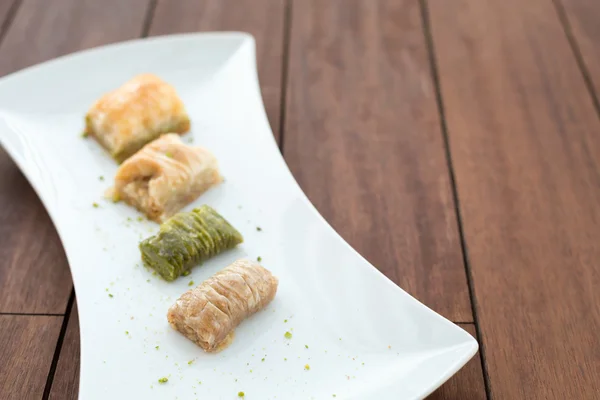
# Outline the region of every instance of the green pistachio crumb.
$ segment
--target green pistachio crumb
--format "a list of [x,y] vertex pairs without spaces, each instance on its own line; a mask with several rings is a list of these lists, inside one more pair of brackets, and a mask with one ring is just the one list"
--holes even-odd
[[189,362],[188,360],[188,365],[191,365],[194,361],[195,360],[190,360]]
[[187,270],[183,272],[182,275],[183,276],[187,276],[191,274],[191,271],[189,270]]
[[127,221],[130,222],[134,221],[133,220],[131,217],[127,217]]
[[337,397],[336,394],[333,394],[332,397],[335,397],[333,398]]
[[265,360],[265,358],[262,358],[261,361],[264,362]]
[[99,180],[102,181],[104,181],[104,176],[99,176]]
[[95,202],[91,205],[95,208],[98,208],[99,206],[99,204]]
[[288,331],[286,331],[284,335],[284,336],[286,339],[290,339],[292,338],[292,334]]
[[243,398],[245,395],[246,394],[242,391],[241,391],[239,392],[238,393],[238,397]]
[[262,261],[262,257],[260,256],[258,256],[257,259],[258,262],[261,262]]
[[159,346],[158,345],[154,347],[156,348],[154,349],[159,350]]
[[188,286],[193,286],[194,285],[194,281],[192,279],[188,284]]
[[262,228],[258,226],[256,228],[257,231],[262,231]]
[[308,349],[310,347],[307,345],[305,345],[305,348]]
[[309,364],[306,364],[304,367],[305,370],[310,370],[310,368]]
[[128,335],[129,335],[129,331],[125,331],[125,334]]
[[168,378],[167,377],[163,377],[159,379],[158,378],[158,382],[162,384],[166,383],[168,382]]
[[150,283],[151,282],[150,279],[147,279],[146,282]]
[[173,157],[172,153],[168,152],[166,152],[165,155],[170,158],[174,158]]
[[142,222],[144,220],[143,217],[139,216],[137,217],[137,221]]
[[113,298],[114,297],[113,294],[110,293],[108,294],[109,298]]
[[284,361],[287,361],[287,358],[284,358]]
[[284,319],[284,323],[287,323],[289,321],[286,319]]

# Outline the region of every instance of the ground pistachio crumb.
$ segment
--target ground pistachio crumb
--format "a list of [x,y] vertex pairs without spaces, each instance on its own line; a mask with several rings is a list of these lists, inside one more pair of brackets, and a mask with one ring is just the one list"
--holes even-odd
[[137,221],[142,222],[143,221],[143,217],[139,216],[137,217]]
[[260,256],[258,256],[257,259],[258,262],[261,262],[262,261],[262,257]]
[[265,358],[262,358],[261,361],[264,362],[265,360]]
[[183,276],[187,276],[191,274],[191,271],[189,270],[187,270],[183,272],[182,275]]
[[158,345],[154,347],[156,348],[154,349],[159,350],[159,346]]
[[125,334],[128,335],[129,335],[129,331],[125,331]]
[[148,279],[145,281],[149,283],[152,281],[149,279]]
[[304,367],[305,370],[310,370],[310,368],[309,364],[306,364]]
[[81,135],[81,137],[86,138],[90,135],[89,134],[88,132],[84,130]]
[[286,331],[284,335],[284,336],[286,339],[290,339],[292,338],[292,334],[288,331]]
[[258,226],[256,228],[257,231],[262,231],[262,228]]
[[333,398],[337,397],[336,394],[333,394],[332,397],[335,397]]
[[284,361],[287,361],[287,358],[284,358]]
[[189,362],[188,360],[188,365],[191,365],[194,361],[195,360],[190,360]]
[[172,153],[168,152],[166,152],[165,155],[170,158],[172,158],[173,157]]
[[193,286],[194,285],[194,281],[192,279],[188,284],[188,286]]
[[161,377],[163,378],[159,378],[158,381],[159,383],[163,384],[168,382],[168,378],[166,377]]
[[110,293],[108,294],[109,298],[113,298],[114,297],[113,294]]
[[99,180],[102,181],[104,181],[104,176],[100,175],[102,176],[99,176]]
[[305,344],[305,348],[308,349],[309,347],[309,346]]
[[245,393],[241,391],[239,392],[238,393],[238,397],[243,398],[245,395]]
[[95,202],[91,205],[95,208],[99,208],[99,207],[98,203]]

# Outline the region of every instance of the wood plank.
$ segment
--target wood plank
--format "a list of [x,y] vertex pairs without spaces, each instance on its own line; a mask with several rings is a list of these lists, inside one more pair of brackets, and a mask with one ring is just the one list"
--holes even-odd
[[389,0],[335,0],[329,1],[308,0],[293,2],[288,95],[284,141],[284,156],[299,184],[320,212],[349,243],[391,279],[424,303],[454,321],[468,322],[472,320],[468,290],[433,84],[418,2]]
[[[64,313],[72,285],[66,259],[54,227],[34,192],[16,166],[8,157],[4,151],[0,150],[0,235],[5,239],[0,242],[0,312],[27,313]],[[89,0],[54,0],[46,2],[42,8],[37,0],[24,0],[17,12],[11,25],[0,46],[0,76],[48,59],[85,48],[140,36],[149,0],[134,0],[127,2],[116,0],[103,1]]]
[[0,367],[0,399],[42,399],[47,377],[51,365],[62,323],[63,316],[22,316],[0,315]]
[[80,339],[79,322],[76,302],[71,310],[65,335],[63,341],[56,370],[49,397],[50,400],[76,400],[78,396],[79,390],[80,354]]
[[[486,395],[480,355],[476,354],[465,366],[436,391],[428,397],[428,400],[482,400],[486,399]],[[460,326],[476,338],[477,338],[476,331],[474,324],[460,324]]]
[[586,69],[590,76],[589,77],[595,93],[596,99],[600,98],[600,45],[599,47],[600,39],[600,2],[596,0],[555,0],[563,6],[570,27],[578,48],[580,52]]
[[11,8],[16,6],[15,3],[18,0],[0,0],[0,41],[3,33],[8,27],[8,23],[11,22],[7,20],[11,11]]
[[600,393],[600,290],[600,207],[600,122],[552,2],[544,0],[461,0],[453,1],[435,0],[429,2],[433,35],[466,243],[492,399],[593,399]]
[[285,0],[180,0],[176,1],[164,0],[159,0],[155,11],[150,30],[150,35],[160,35],[189,32],[210,31],[243,31],[252,34],[256,39],[258,72],[263,99],[274,136],[279,142],[279,133],[281,101],[281,85],[282,75],[285,5]]

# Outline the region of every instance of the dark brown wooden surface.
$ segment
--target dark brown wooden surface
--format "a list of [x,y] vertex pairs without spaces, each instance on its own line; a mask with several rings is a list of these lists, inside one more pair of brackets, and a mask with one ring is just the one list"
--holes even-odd
[[[600,89],[600,3],[594,0],[215,0],[44,0],[0,0],[0,75],[77,50],[141,36],[213,30],[247,31],[255,35],[261,88],[270,122],[292,172],[321,213],[357,250],[411,294],[481,339],[481,352],[429,398],[434,399],[600,399],[600,294],[600,120],[597,100]],[[76,307],[69,307],[72,286],[65,256],[53,226],[32,189],[12,161],[0,149],[0,293],[0,399],[77,399],[79,364],[79,331]]]
[[281,87],[283,62],[285,7],[285,0],[159,0],[156,7],[150,30],[150,35],[162,35],[188,32],[219,31],[241,31],[250,33],[255,37],[257,48],[257,57],[258,71],[264,105],[275,137],[279,142],[281,99]]
[[80,347],[79,324],[78,311],[76,305],[71,310],[68,319],[68,323],[60,351],[57,365],[49,394],[49,399],[54,400],[75,400],[78,398],[79,378],[80,356]]
[[40,399],[43,394],[54,353],[55,346],[58,340],[63,318],[62,316],[44,316],[0,315],[0,399],[14,400],[29,399]]
[[[600,90],[600,1],[594,0],[556,0],[559,12],[564,12],[566,19],[567,28],[571,28],[576,55],[581,58],[584,66],[584,73],[588,73],[590,82],[594,89],[593,93],[597,103]],[[599,107],[598,102],[595,106]]]
[[364,1],[360,0],[306,0],[293,3],[289,80],[283,150],[286,161],[303,190],[321,213],[346,240],[381,271],[418,299],[452,320],[468,322],[472,320],[467,284],[435,96],[418,1],[405,0]]
[[600,393],[600,122],[582,75],[553,4],[544,0],[506,0],[502,1],[478,0],[430,1],[431,23],[465,238],[476,303],[476,311],[484,352],[492,399],[595,399]]

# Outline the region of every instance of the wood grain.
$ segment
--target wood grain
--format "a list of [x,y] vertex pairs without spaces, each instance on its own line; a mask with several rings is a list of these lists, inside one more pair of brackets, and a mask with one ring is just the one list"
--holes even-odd
[[0,366],[0,399],[42,399],[47,377],[51,365],[62,323],[63,316],[22,316],[0,315]]
[[[481,359],[477,353],[465,366],[436,391],[427,398],[429,400],[486,400],[486,395],[481,364]],[[477,338],[475,326],[472,324],[461,324],[460,326],[468,332],[474,337]]]
[[593,399],[600,393],[600,290],[600,172],[600,122],[552,2],[542,0],[463,0],[451,1],[435,0],[429,2],[432,28],[465,237],[492,399]]
[[591,82],[595,91],[596,99],[600,98],[600,2],[596,0],[554,0],[563,6],[577,46],[581,54],[586,69],[589,73]]
[[335,0],[329,1],[308,0],[293,2],[288,95],[284,141],[285,158],[299,184],[320,212],[349,243],[391,279],[427,305],[454,321],[468,322],[472,320],[470,303],[435,96],[418,2],[387,0]]
[[49,397],[50,400],[76,400],[78,396],[79,384],[80,360],[80,339],[79,322],[76,302],[71,310],[66,331],[63,341],[56,370]]
[[[0,235],[4,238],[0,243],[0,312],[64,314],[72,286],[67,262],[56,232],[36,195],[17,168],[4,151],[0,149]],[[51,0],[43,8],[37,0],[23,0],[0,46],[0,76],[48,59],[85,48],[140,36],[149,0],[134,0],[123,2],[119,0],[100,1],[92,0]]]
[[279,142],[279,133],[281,101],[282,59],[284,32],[285,0],[180,0],[176,1],[164,0],[159,0],[155,11],[150,30],[150,35],[159,35],[188,32],[207,31],[243,31],[252,34],[256,39],[258,72],[263,99],[274,136]]
[[0,40],[2,39],[3,33],[7,28],[8,30],[8,25],[9,21],[7,20],[12,7],[14,7],[14,5],[17,0],[0,0]]
[[20,171],[4,151],[0,147],[0,237],[4,238],[0,242],[0,306],[0,312],[61,314],[65,312],[67,302],[72,286],[70,273],[63,249],[55,229],[37,196]]

